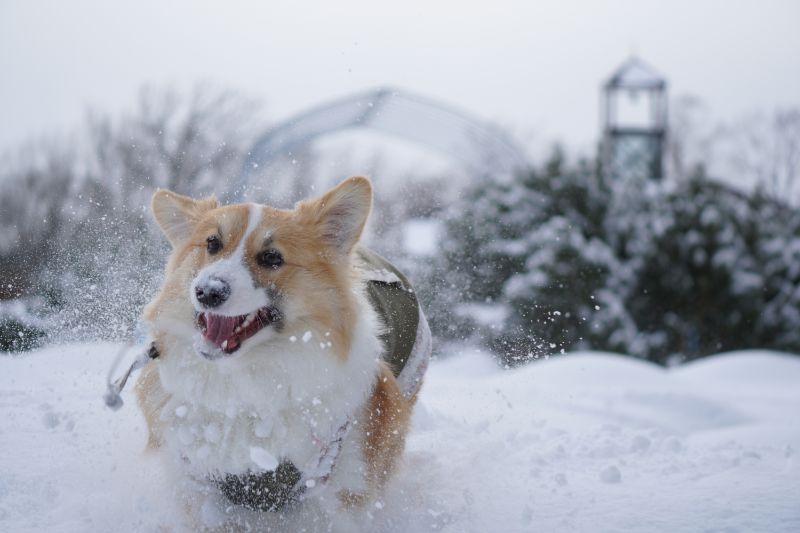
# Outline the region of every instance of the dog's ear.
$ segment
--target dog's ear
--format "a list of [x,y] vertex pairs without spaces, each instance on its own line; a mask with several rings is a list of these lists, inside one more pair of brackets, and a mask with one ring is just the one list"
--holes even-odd
[[320,238],[331,248],[340,254],[349,254],[360,238],[371,210],[372,200],[372,186],[368,178],[357,176],[345,180],[319,198],[300,203],[298,207],[300,211],[311,218],[313,224],[317,226]]
[[188,238],[194,226],[200,219],[205,212],[218,207],[218,201],[213,197],[201,200],[197,200],[163,189],[159,189],[153,195],[151,205],[154,217],[173,247],[176,247]]

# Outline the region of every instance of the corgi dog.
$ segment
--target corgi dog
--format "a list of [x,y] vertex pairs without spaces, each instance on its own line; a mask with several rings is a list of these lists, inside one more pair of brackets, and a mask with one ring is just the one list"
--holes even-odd
[[[195,200],[163,189],[154,192],[152,213],[172,246],[162,287],[143,313],[158,357],[142,370],[135,389],[148,429],[148,447],[159,450],[180,476],[205,495],[212,495],[224,507],[240,507],[262,512],[293,508],[312,498],[342,507],[359,507],[377,496],[399,463],[414,404],[431,351],[430,332],[408,281],[386,261],[358,245],[373,203],[370,180],[354,176],[317,198],[300,202],[291,211],[250,203],[221,206],[214,198]],[[370,296],[371,289],[395,291],[386,298]],[[399,308],[414,316],[406,321]]]

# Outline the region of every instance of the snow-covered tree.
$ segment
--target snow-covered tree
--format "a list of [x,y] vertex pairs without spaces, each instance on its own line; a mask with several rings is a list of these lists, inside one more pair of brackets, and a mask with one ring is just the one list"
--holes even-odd
[[[614,301],[606,302],[614,296],[603,289],[610,283],[608,279],[619,266],[609,246],[598,237],[589,237],[566,216],[556,215],[532,230],[521,240],[526,248],[527,256],[523,269],[509,278],[503,286],[502,299],[508,302],[514,311],[494,344],[507,347],[512,360],[549,353],[556,349],[580,346],[595,346],[607,348],[605,341],[618,324],[607,313]],[[619,346],[620,351],[627,346]]]
[[[603,231],[602,223],[607,203],[605,188],[593,179],[586,165],[571,171],[565,170],[563,153],[557,148],[544,168],[517,175],[511,182],[477,184],[466,192],[462,200],[448,211],[442,263],[438,266],[445,274],[441,289],[444,301],[450,301],[448,319],[438,331],[445,336],[462,336],[475,332],[494,347],[511,363],[549,350],[551,345],[570,346],[589,336],[584,334],[593,323],[590,319],[599,303],[591,301],[601,295],[593,293],[604,286],[603,280],[611,269],[607,263],[614,260],[601,238]],[[452,300],[469,303],[462,306],[452,306]],[[504,318],[487,321],[486,316]],[[560,335],[552,335],[557,328]]]
[[[466,309],[471,319],[437,333],[464,335],[464,328],[473,328],[507,362],[513,364],[541,354],[586,347],[623,352],[662,363],[693,358],[725,350],[757,347],[799,351],[800,343],[800,216],[778,201],[757,191],[748,195],[698,174],[679,183],[659,183],[644,179],[608,184],[595,180],[586,167],[568,171],[556,156],[544,172],[532,172],[510,183],[478,185],[451,211],[444,266],[450,285],[460,291],[445,294],[450,309]],[[503,320],[482,328],[487,303],[504,310]],[[454,307],[453,299],[459,297],[467,304]]]

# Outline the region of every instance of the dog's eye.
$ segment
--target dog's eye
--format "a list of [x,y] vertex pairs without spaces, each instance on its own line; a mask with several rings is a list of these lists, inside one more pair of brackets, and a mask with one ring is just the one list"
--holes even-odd
[[272,249],[268,249],[259,253],[256,258],[258,264],[263,267],[271,268],[275,269],[281,266],[284,262],[283,258],[279,251]]
[[222,248],[222,243],[219,237],[215,235],[211,235],[206,239],[207,249],[209,254],[213,255],[219,252]]

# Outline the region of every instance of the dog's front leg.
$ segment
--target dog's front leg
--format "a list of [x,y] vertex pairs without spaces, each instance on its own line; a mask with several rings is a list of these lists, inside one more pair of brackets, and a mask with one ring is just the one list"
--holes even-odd
[[157,362],[146,365],[142,370],[136,384],[135,390],[139,407],[144,415],[148,430],[148,436],[147,449],[153,449],[158,448],[162,441],[160,414],[170,397],[163,389],[158,372]]

